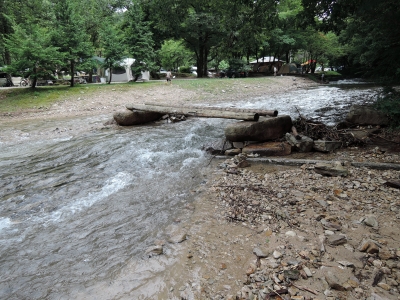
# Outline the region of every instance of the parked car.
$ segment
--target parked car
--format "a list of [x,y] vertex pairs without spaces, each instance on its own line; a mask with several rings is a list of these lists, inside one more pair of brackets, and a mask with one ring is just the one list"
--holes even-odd
[[229,70],[223,70],[219,72],[219,77],[221,78],[225,77],[232,78],[238,78],[242,77],[243,78],[248,76],[247,72],[243,71],[240,71],[232,69],[227,69]]

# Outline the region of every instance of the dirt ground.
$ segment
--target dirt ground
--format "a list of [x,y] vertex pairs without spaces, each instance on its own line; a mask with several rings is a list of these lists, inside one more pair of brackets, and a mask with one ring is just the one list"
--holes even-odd
[[[185,242],[185,250],[179,262],[170,269],[166,288],[157,299],[382,299],[399,299],[400,269],[399,257],[400,245],[400,194],[397,189],[383,185],[388,180],[400,180],[400,170],[371,170],[364,168],[349,167],[350,174],[347,178],[335,177],[327,178],[315,174],[312,166],[290,167],[250,162],[250,167],[239,170],[237,174],[228,173],[226,168],[218,166],[224,161],[214,159],[210,166],[212,174],[207,176],[207,183],[192,192],[196,197],[191,222],[181,225],[187,230],[188,238]],[[15,139],[14,123],[38,119],[59,119],[86,116],[97,116],[98,120],[84,127],[69,128],[69,133],[81,134],[94,128],[102,128],[107,120],[111,119],[114,112],[125,109],[125,104],[151,102],[180,105],[193,104],[213,104],[286,91],[317,84],[302,78],[295,81],[290,77],[274,77],[264,86],[240,80],[231,88],[218,90],[213,93],[180,89],[178,80],[167,86],[162,82],[148,90],[136,89],[120,92],[117,87],[110,92],[63,100],[46,109],[31,110],[1,116],[0,125],[4,129],[1,135],[3,140]],[[348,149],[329,154],[314,153],[293,155],[289,158],[304,158],[328,160],[400,163],[399,153],[373,145],[365,149]],[[229,199],[239,196],[250,207],[255,205],[263,207],[263,220],[255,222],[248,215],[234,222],[227,217],[231,208]],[[375,241],[379,251],[369,253],[358,250],[365,239]],[[347,242],[336,245],[328,244],[327,240],[338,235],[344,235]],[[285,277],[288,270],[300,272],[302,278],[289,280]],[[335,278],[346,278],[345,282],[331,283],[326,272],[332,273]],[[265,258],[259,258],[254,254],[255,248],[267,253]],[[376,226],[365,225],[365,219],[371,215],[371,220],[378,222]],[[59,137],[62,132],[48,133],[46,138]],[[325,223],[321,225],[321,219],[334,224],[330,227]],[[312,273],[303,276],[306,268]],[[295,232],[295,236],[287,235],[289,231]]]

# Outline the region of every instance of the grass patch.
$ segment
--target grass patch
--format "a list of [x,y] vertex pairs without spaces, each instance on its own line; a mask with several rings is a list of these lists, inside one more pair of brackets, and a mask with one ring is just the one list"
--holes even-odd
[[39,109],[48,108],[56,102],[71,99],[76,99],[80,97],[86,97],[98,92],[105,92],[114,90],[123,91],[134,89],[146,89],[160,82],[148,82],[146,83],[119,83],[108,85],[110,84],[89,84],[81,85],[79,84],[71,88],[72,87],[66,85],[54,86],[41,86],[34,89],[28,88],[20,88],[0,89],[0,113],[13,112],[17,112],[22,110]]

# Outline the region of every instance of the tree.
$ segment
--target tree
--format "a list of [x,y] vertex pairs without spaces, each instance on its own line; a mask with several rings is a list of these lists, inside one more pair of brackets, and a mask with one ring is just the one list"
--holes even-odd
[[172,40],[168,40],[163,43],[161,48],[158,53],[162,66],[167,69],[176,69],[181,66],[187,66],[191,64],[193,59],[193,53],[188,50],[184,45],[182,40],[178,41]]
[[108,84],[110,84],[112,79],[112,71],[114,66],[118,65],[124,57],[125,50],[124,46],[122,42],[121,32],[111,25],[105,25],[100,32],[100,39],[103,51],[102,52],[104,56],[104,61],[103,66],[109,69],[109,77]]
[[135,82],[142,72],[147,70],[151,71],[155,69],[155,60],[154,43],[150,29],[150,24],[147,20],[146,22],[144,13],[139,1],[133,1],[131,5],[129,5],[125,13],[122,28],[124,32],[124,41],[126,45],[128,53],[134,57],[135,62],[132,66],[132,71],[135,76]]
[[352,0],[348,1],[330,0],[302,0],[304,7],[304,15],[310,24],[327,32],[330,30],[340,33],[340,41],[348,47],[349,51],[348,60],[354,65],[358,66],[359,75],[378,77],[384,76],[391,80],[400,80],[400,62],[398,58],[398,53],[400,53],[400,14],[399,5],[397,0],[384,0],[380,1],[366,0]]
[[156,28],[169,37],[177,40],[182,39],[188,49],[195,53],[196,58],[197,72],[198,77],[206,76],[207,72],[207,66],[210,50],[214,46],[219,45],[224,35],[225,30],[223,25],[223,16],[222,11],[225,5],[231,5],[225,0],[192,0],[188,1],[184,0],[156,0],[151,2],[151,7],[150,11],[153,19],[157,22]]
[[79,15],[77,9],[79,3],[72,0],[56,0],[55,13],[55,21],[52,41],[59,49],[60,54],[62,54],[65,62],[68,66],[71,74],[71,81],[70,86],[73,87],[74,85],[75,67],[81,60],[92,56],[92,46],[89,41],[89,37],[86,33],[84,29],[83,15]]
[[10,73],[23,73],[25,77],[30,76],[32,88],[35,88],[38,78],[44,78],[50,74],[53,74],[56,67],[60,62],[58,48],[51,45],[51,36],[47,29],[37,25],[31,25],[31,30],[29,33],[18,25],[14,25],[13,28],[14,33],[10,37],[6,39],[6,45],[13,57],[13,60],[9,67]]

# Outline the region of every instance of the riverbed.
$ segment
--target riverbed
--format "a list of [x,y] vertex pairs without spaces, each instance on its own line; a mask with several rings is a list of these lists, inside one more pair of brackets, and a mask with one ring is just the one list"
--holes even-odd
[[[173,124],[162,121],[149,125],[122,128],[102,125],[111,116],[107,115],[97,115],[44,120],[23,120],[19,122],[4,123],[0,137],[0,240],[0,299],[157,299],[160,291],[166,289],[166,270],[173,268],[186,245],[166,242],[163,255],[151,258],[144,254],[146,249],[158,240],[167,240],[169,232],[190,222],[194,202],[209,180],[213,169],[209,167],[210,156],[202,151],[202,147],[222,138],[225,126],[234,121],[230,120],[197,118]],[[248,108],[279,109],[279,115],[288,114],[294,118],[301,114],[306,117],[320,120],[327,124],[333,124],[341,120],[352,104],[370,102],[377,89],[368,85],[339,83],[308,88],[299,88],[283,93],[219,103],[218,106],[231,106]],[[76,128],[89,128],[81,132]]]

